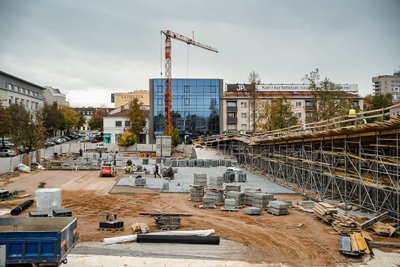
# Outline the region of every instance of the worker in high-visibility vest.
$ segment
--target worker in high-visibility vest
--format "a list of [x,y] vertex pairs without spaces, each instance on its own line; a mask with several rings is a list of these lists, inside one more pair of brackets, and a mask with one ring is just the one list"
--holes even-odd
[[351,118],[356,118],[356,110],[354,109],[354,105],[351,105],[349,110],[348,117]]

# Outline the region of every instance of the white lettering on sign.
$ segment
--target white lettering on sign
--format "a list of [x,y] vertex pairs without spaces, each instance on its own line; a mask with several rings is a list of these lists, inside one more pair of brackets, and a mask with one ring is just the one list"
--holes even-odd
[[238,91],[245,91],[246,89],[244,84],[238,84],[237,92]]

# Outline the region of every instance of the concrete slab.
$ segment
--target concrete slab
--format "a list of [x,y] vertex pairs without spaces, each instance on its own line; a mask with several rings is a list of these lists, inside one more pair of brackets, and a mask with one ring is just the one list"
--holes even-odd
[[[194,183],[194,173],[203,173],[207,174],[208,180],[210,176],[223,176],[223,173],[226,171],[227,167],[220,166],[218,167],[212,167],[208,168],[198,167],[177,167],[178,171],[175,175],[174,179],[169,181],[169,192],[190,192],[190,185]],[[276,194],[294,194],[295,192],[289,189],[269,181],[266,178],[247,172],[247,183],[240,183],[242,192],[243,193],[245,188],[250,187],[261,188],[263,192],[271,193]],[[146,178],[147,187],[154,189],[161,189],[164,182],[169,180],[157,178]],[[118,181],[117,185],[134,186],[134,178],[128,176],[122,178]]]

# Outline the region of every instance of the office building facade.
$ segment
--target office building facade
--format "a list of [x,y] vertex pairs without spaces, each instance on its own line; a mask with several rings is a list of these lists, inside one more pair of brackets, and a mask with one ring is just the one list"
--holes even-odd
[[[172,79],[171,83],[172,101],[171,105],[172,121],[173,127],[180,129],[180,135],[194,137],[209,134],[216,134],[220,132],[221,118],[220,100],[222,95],[223,83],[223,79]],[[154,137],[163,134],[165,127],[165,103],[164,99],[165,91],[165,79],[150,79],[150,122],[149,129],[151,138],[150,142],[155,143]]]
[[118,108],[133,101],[135,98],[139,100],[142,104],[143,106],[148,107],[150,102],[149,97],[149,91],[147,90],[138,90],[136,91],[130,92],[126,92],[112,93],[111,96],[111,103],[114,103],[114,108]]
[[33,112],[43,107],[44,103],[44,93],[46,89],[43,87],[15,76],[2,71],[0,71],[0,100],[3,107],[7,107],[15,103],[19,103],[25,106],[26,109]]
[[393,101],[396,102],[400,100],[400,71],[396,71],[393,75],[383,75],[375,77],[372,78],[373,86],[373,90],[375,95],[382,94],[391,94],[393,98]]
[[[256,125],[258,121],[258,116],[264,103],[277,99],[285,97],[288,103],[291,105],[293,113],[297,116],[299,122],[304,125],[313,116],[312,92],[307,84],[261,84],[256,86],[255,97],[252,96],[250,84],[227,84],[221,102],[223,114],[222,119],[222,131],[238,132],[241,130],[252,131],[254,121],[253,116],[255,115]],[[352,99],[353,104],[357,106],[357,108],[362,110],[363,106],[362,99],[358,94],[358,86],[355,84],[340,84],[343,92],[347,93],[348,97]],[[256,100],[256,111],[253,115],[253,105]]]

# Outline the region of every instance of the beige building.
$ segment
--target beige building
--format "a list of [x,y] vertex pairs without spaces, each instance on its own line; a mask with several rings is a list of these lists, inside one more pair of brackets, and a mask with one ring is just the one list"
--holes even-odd
[[[249,85],[243,84],[227,84],[221,103],[222,113],[222,131],[233,131],[233,132],[242,130],[249,131],[253,131],[253,111],[252,107],[254,100],[249,92]],[[303,125],[306,123],[308,117],[313,114],[312,95],[308,84],[264,84],[257,86],[256,91],[257,98],[256,102],[256,123],[257,121],[257,114],[262,108],[263,104],[274,99],[285,97],[292,107],[294,113]],[[349,93],[354,100],[354,104],[361,109],[363,105],[362,98],[358,96],[358,86],[355,84],[344,84],[339,86],[341,86],[343,91]]]
[[122,93],[115,93],[111,94],[111,102],[114,103],[114,107],[117,108],[129,103],[135,98],[139,99],[139,101],[143,103],[143,106],[148,107],[149,107],[150,100],[149,95],[149,91],[147,90],[137,90],[137,91]]
[[396,102],[400,100],[400,71],[396,71],[393,75],[383,75],[375,77],[372,78],[374,94],[376,95],[381,94],[388,94],[386,93],[392,94],[393,98],[393,101]]

